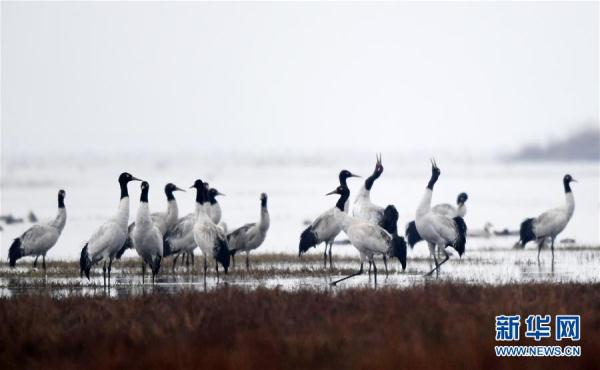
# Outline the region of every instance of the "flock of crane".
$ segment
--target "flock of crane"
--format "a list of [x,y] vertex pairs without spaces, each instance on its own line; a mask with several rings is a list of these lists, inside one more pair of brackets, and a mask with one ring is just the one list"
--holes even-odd
[[[267,205],[267,193],[260,194],[260,217],[258,222],[246,224],[230,232],[221,220],[222,212],[216,197],[224,194],[198,178],[190,188],[196,191],[195,212],[180,218],[174,192],[183,190],[170,182],[164,189],[168,204],[166,212],[151,213],[148,204],[149,184],[124,171],[118,178],[121,194],[117,213],[97,228],[87,241],[80,254],[80,275],[89,279],[92,266],[102,263],[104,285],[110,285],[112,262],[120,258],[127,249],[134,248],[142,260],[142,280],[144,281],[147,267],[151,270],[153,284],[164,257],[173,256],[173,270],[179,258],[193,264],[194,250],[198,247],[204,256],[204,280],[206,276],[209,261],[214,261],[218,280],[220,264],[227,274],[231,261],[235,267],[235,253],[246,252],[246,268],[249,269],[249,253],[263,243],[271,224]],[[467,193],[458,194],[456,206],[448,204],[431,205],[433,190],[441,172],[435,161],[431,161],[431,175],[415,214],[415,220],[407,224],[404,237],[397,234],[398,212],[394,206],[381,207],[370,202],[370,193],[375,182],[383,172],[381,156],[377,156],[375,168],[360,189],[354,203],[352,216],[349,211],[350,190],[347,184],[349,178],[360,177],[344,169],[339,174],[339,186],[327,194],[340,197],[333,207],[321,214],[300,235],[299,256],[321,243],[325,243],[324,264],[332,266],[332,247],[336,236],[343,231],[360,255],[360,268],[358,272],[334,281],[333,285],[363,273],[364,262],[369,262],[369,273],[372,269],[377,280],[376,256],[382,256],[387,274],[387,258],[397,257],[404,272],[407,261],[407,241],[411,248],[421,240],[426,241],[435,267],[425,275],[439,274],[439,268],[451,258],[447,248],[453,248],[461,257],[465,252],[467,229],[465,222]],[[56,243],[66,223],[65,191],[58,191],[58,215],[51,222],[35,224],[14,240],[9,250],[9,266],[14,267],[18,259],[27,256],[36,257],[32,266],[37,267],[38,258],[42,256],[42,268],[46,270],[45,255]],[[519,246],[524,247],[527,242],[536,240],[538,246],[538,260],[540,251],[549,242],[554,260],[554,240],[563,231],[574,213],[574,199],[570,184],[575,181],[568,173],[562,178],[566,200],[564,205],[550,210],[535,218],[528,218],[521,223]],[[140,205],[133,223],[129,224],[129,203],[128,182],[141,181]]]

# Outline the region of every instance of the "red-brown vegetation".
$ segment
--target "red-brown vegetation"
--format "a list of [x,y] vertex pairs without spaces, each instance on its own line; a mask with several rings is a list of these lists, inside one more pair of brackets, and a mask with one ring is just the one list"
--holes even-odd
[[[231,369],[253,368],[310,369],[411,369],[432,368],[455,369],[568,369],[597,367],[600,359],[600,286],[596,284],[536,284],[493,287],[446,283],[432,283],[407,289],[350,289],[342,291],[304,291],[290,292],[262,289],[252,291],[226,287],[206,293],[184,292],[115,299],[102,297],[73,297],[58,299],[43,295],[26,295],[0,300],[0,368],[87,369],[159,369],[182,368]],[[548,314],[568,313],[582,315],[582,358],[538,358],[504,359],[494,357],[494,316],[500,314],[520,314],[524,316],[535,313]],[[518,344],[535,345],[533,340],[522,338]],[[557,344],[552,340],[541,344]]]

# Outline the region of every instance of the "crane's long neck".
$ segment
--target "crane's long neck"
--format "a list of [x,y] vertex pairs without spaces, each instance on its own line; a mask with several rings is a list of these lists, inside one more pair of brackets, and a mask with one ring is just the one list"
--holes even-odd
[[178,217],[178,206],[177,202],[174,197],[172,200],[168,200],[166,216],[166,220],[168,225],[172,225],[177,221]]
[[127,229],[127,227],[129,219],[129,197],[127,196],[125,197],[121,197],[117,213],[116,218],[119,224],[120,225],[125,229]]
[[574,197],[569,182],[565,181],[564,184],[567,214],[568,212],[569,216],[570,217],[571,217],[574,211],[575,205]]
[[57,214],[55,218],[52,222],[51,225],[56,228],[60,231],[62,231],[66,223],[66,218],[67,216],[63,198],[59,197],[58,202],[58,210]]
[[141,201],[137,211],[136,218],[136,225],[146,224],[152,222],[151,220],[149,207],[148,202]]
[[416,216],[416,218],[419,218],[423,216],[430,211],[431,207],[432,194],[432,190],[428,186],[425,190],[425,191],[417,209]]
[[377,179],[380,177],[381,173],[377,171],[377,168],[372,174],[372,175],[367,178],[364,183],[364,186],[367,191],[370,191],[376,179]]
[[209,219],[208,214],[208,210],[209,202],[206,202],[205,192],[204,189],[197,189],[196,197],[196,201],[195,214],[197,220],[200,220]]
[[431,202],[432,198],[433,188],[439,176],[439,170],[432,169],[432,173],[420,203],[417,209],[416,215],[417,219],[423,216],[430,211],[431,207]]
[[465,203],[461,203],[457,205],[457,215],[461,217],[465,217],[465,216],[467,212],[467,208]]
[[364,186],[362,186],[357,195],[355,201],[355,203],[368,202],[370,202],[370,190],[368,190],[365,184]]
[[267,201],[268,200],[264,199],[261,202],[261,209],[259,225],[260,230],[264,231],[268,229],[270,225],[270,217],[267,206]]
[[348,188],[341,186],[344,190],[340,196],[336,204],[336,206],[340,211],[348,213],[346,211],[346,205],[349,198],[350,193]]

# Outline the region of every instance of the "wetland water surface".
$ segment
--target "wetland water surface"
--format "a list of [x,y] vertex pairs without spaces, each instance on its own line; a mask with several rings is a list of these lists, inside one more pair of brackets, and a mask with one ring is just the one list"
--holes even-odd
[[[91,280],[80,279],[77,262],[50,261],[46,278],[41,269],[33,270],[29,259],[20,260],[17,269],[11,269],[4,263],[0,269],[0,296],[9,297],[21,294],[49,294],[56,297],[108,295],[114,297],[124,297],[149,293],[172,293],[182,291],[206,291],[228,286],[233,286],[250,289],[263,288],[290,290],[307,289],[321,291],[329,290],[333,291],[355,287],[404,288],[422,284],[451,281],[469,284],[501,285],[512,283],[547,282],[553,283],[576,282],[599,282],[600,247],[581,246],[556,248],[554,264],[549,250],[543,250],[538,264],[537,257],[537,248],[530,244],[526,250],[486,247],[468,250],[461,260],[455,255],[442,267],[439,276],[423,277],[433,267],[425,245],[421,243],[409,252],[407,268],[403,273],[396,259],[388,263],[390,275],[386,277],[382,259],[377,259],[378,273],[377,286],[373,275],[363,274],[332,287],[331,282],[359,269],[359,260],[346,255],[334,257],[334,269],[323,268],[322,255],[314,252],[299,259],[294,255],[272,254],[255,255],[251,257],[252,264],[250,272],[246,272],[242,258],[237,259],[238,265],[226,275],[221,272],[218,282],[212,265],[205,283],[202,274],[201,257],[196,256],[194,270],[190,271],[182,266],[172,272],[170,258],[166,261],[153,287],[148,276],[143,284],[138,259],[132,258],[114,263],[112,272],[113,284],[106,290],[102,285],[102,272],[99,266],[92,270]],[[350,246],[336,246],[339,252],[347,251]]]

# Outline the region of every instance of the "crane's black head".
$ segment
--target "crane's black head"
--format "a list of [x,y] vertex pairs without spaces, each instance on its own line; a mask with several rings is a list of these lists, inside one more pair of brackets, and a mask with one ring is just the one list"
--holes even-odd
[[197,179],[191,187],[190,187],[191,189],[194,188],[197,190],[204,190],[206,183],[204,183],[201,179]]
[[376,156],[376,165],[373,174],[368,177],[365,181],[365,187],[367,190],[371,190],[375,180],[379,178],[383,172],[383,167],[381,159],[381,155],[380,154]]
[[119,176],[118,180],[120,184],[124,185],[130,182],[131,181],[142,181],[142,180],[133,176],[129,173],[128,172],[124,172]]
[[178,187],[174,184],[173,183],[169,183],[165,185],[164,191],[166,196],[168,200],[174,200],[173,192],[177,191],[181,191],[185,192],[186,191]]
[[261,207],[267,207],[267,203],[268,197],[266,193],[261,193],[260,198],[261,203]]
[[216,189],[214,188],[210,188],[208,192],[208,194],[209,200],[211,204],[215,204],[217,202],[216,197],[217,196],[225,196],[225,194],[221,193]]
[[468,195],[464,192],[463,192],[459,194],[457,198],[457,205],[463,205],[468,199]]
[[437,166],[435,159],[431,159],[432,168],[432,172],[430,180],[427,186],[429,189],[433,190],[434,185],[438,179],[441,173],[440,169]]
[[141,179],[139,179],[126,172],[123,172],[119,177],[118,181],[119,181],[120,186],[121,190],[121,199],[130,196],[128,195],[127,184],[131,181],[141,181]]
[[147,203],[148,202],[149,184],[148,182],[144,181],[141,184],[141,192],[140,201],[143,202]]
[[570,183],[573,182],[577,182],[570,174],[566,174],[563,178],[563,183],[566,194],[567,193],[571,192]]
[[340,185],[334,190],[326,194],[327,195],[332,195],[337,194],[341,196],[336,204],[336,207],[342,211],[344,211],[345,202],[346,202],[349,197],[350,193],[350,192],[347,186]]
[[381,154],[380,154],[376,156],[376,164],[374,172],[374,174],[377,174],[377,176],[381,175],[384,169],[384,168],[382,164],[382,159]]
[[356,177],[361,177],[359,176],[354,174],[347,170],[341,170],[339,174],[339,178],[340,184],[344,184],[345,186],[347,178]]
[[206,193],[206,186],[204,182],[200,179],[197,179],[194,183],[190,188],[195,189],[197,190],[196,197],[196,202],[202,204],[203,204],[206,199],[205,197]]
[[65,190],[60,189],[58,193],[58,207],[60,208],[65,208],[64,201],[66,194]]

